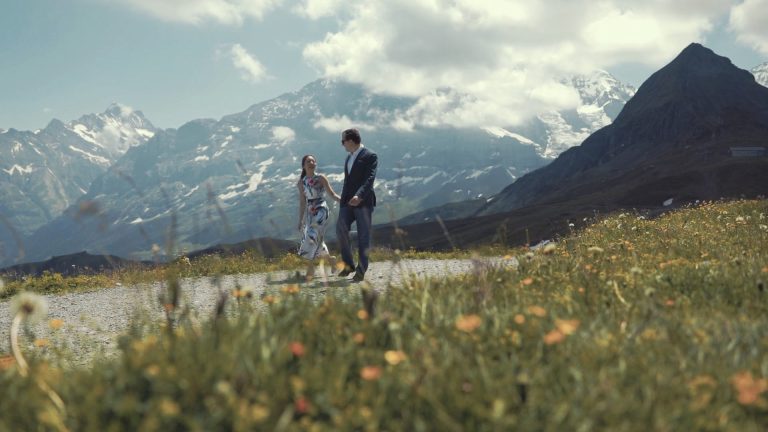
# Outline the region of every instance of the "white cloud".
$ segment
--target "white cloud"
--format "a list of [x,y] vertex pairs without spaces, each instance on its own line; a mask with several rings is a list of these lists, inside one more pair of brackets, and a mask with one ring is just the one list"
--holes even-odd
[[294,11],[300,15],[313,19],[317,19],[333,15],[335,13],[344,5],[344,0],[305,0],[300,4],[295,6]]
[[[408,111],[390,120],[391,124],[407,130],[414,125],[508,126],[545,110],[574,108],[579,102],[576,92],[560,84],[561,76],[608,68],[628,61],[659,68],[692,42],[703,42],[716,21],[723,18],[734,2],[726,0],[648,0],[644,2],[625,0],[552,0],[545,2],[514,0],[361,0],[342,5],[336,0],[304,0],[301,12],[311,18],[337,14],[340,23],[340,30],[304,47],[304,58],[325,76],[363,84],[374,91],[418,98],[418,102]],[[335,119],[322,119],[316,127],[336,127]]]
[[249,53],[239,44],[234,44],[231,48],[230,53],[234,66],[241,71],[241,77],[245,80],[250,82],[257,83],[269,77],[268,76],[266,69],[259,60]]
[[345,115],[341,116],[336,115],[332,117],[326,117],[316,120],[313,126],[317,129],[324,129],[330,132],[340,132],[351,127],[354,127],[361,130],[371,131],[377,129],[376,125],[368,123],[362,123],[358,121],[354,121]]
[[200,24],[207,21],[211,21],[229,25],[240,25],[248,18],[261,20],[265,14],[281,4],[284,0],[118,0],[118,1],[146,14],[165,21],[189,24]]
[[730,28],[737,33],[738,40],[754,48],[764,54],[768,54],[768,0],[746,0],[742,3],[733,7],[730,17]]
[[296,135],[294,130],[288,127],[281,126],[277,126],[272,128],[272,141],[277,142],[281,144],[287,144],[294,141]]

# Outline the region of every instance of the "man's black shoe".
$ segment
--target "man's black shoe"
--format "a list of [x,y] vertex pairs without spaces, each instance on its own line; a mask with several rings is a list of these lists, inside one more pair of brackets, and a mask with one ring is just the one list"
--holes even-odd
[[354,271],[347,268],[345,268],[339,272],[337,276],[342,277],[346,277],[352,273]]
[[360,282],[364,280],[364,273],[360,271],[356,271],[354,276],[353,277],[353,281],[358,282]]

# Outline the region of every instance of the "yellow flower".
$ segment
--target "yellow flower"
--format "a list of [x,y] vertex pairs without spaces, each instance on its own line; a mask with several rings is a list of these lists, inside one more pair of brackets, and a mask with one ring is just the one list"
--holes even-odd
[[163,398],[160,403],[160,411],[164,416],[168,417],[172,417],[177,416],[180,412],[180,408],[178,404],[174,401],[168,398]]
[[482,322],[481,318],[475,314],[468,315],[463,315],[459,317],[456,321],[455,325],[458,330],[465,332],[472,332],[480,326]]
[[538,317],[545,317],[547,314],[547,312],[543,307],[535,305],[534,305],[527,307],[527,311],[531,314]]
[[362,320],[367,320],[369,317],[368,313],[365,310],[361,309],[357,311],[357,317]]
[[555,321],[555,325],[558,331],[562,333],[567,336],[573,334],[578,328],[580,324],[580,321],[576,319],[569,320],[565,320],[557,319]]
[[403,351],[395,351],[391,350],[385,352],[384,356],[386,361],[391,365],[397,365],[408,358]]

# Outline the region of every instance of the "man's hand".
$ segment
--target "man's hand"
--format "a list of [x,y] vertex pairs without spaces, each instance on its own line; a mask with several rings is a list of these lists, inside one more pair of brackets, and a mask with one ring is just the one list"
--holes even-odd
[[348,204],[351,206],[357,206],[363,201],[356,195],[349,200]]

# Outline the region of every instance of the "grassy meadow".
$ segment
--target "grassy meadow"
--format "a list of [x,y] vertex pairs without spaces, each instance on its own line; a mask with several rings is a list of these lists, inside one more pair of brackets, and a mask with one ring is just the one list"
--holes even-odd
[[[49,342],[20,350],[26,366],[10,353],[0,353],[0,430],[141,431],[200,430],[420,430],[682,431],[705,430],[765,431],[768,423],[768,201],[745,200],[688,207],[650,220],[632,213],[613,214],[538,250],[514,249],[506,258],[518,265],[491,266],[478,263],[473,272],[460,277],[412,282],[377,295],[361,284],[329,289],[321,301],[309,299],[302,284],[286,285],[277,294],[258,298],[237,290],[210,320],[201,324],[168,304],[168,319],[160,323],[138,322],[120,341],[121,352],[85,368],[63,368],[47,353]],[[206,269],[201,261],[155,275],[168,279],[171,288],[175,277],[242,268],[234,262]],[[37,306],[32,301],[20,307],[18,323],[30,319]],[[20,334],[28,343],[35,335]],[[52,329],[63,323],[50,321]]]

